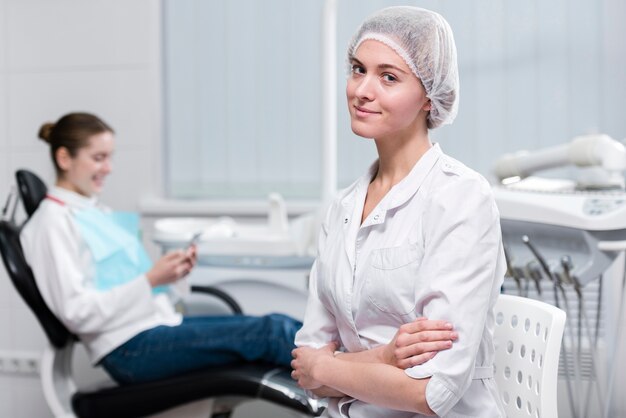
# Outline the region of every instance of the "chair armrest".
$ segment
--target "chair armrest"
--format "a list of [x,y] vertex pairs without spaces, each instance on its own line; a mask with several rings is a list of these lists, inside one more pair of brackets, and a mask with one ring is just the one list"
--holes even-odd
[[203,286],[193,285],[191,287],[191,291],[196,293],[200,293],[207,294],[214,296],[221,300],[232,310],[233,314],[238,315],[244,314],[240,305],[227,293],[215,287],[211,286]]

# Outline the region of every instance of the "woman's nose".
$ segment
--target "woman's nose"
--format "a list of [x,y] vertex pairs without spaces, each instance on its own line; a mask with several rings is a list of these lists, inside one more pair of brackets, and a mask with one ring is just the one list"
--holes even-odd
[[103,166],[103,171],[108,174],[109,173],[112,171],[112,166],[111,161],[107,159],[104,163]]
[[373,100],[374,96],[374,83],[373,77],[366,76],[358,80],[355,89],[355,94],[358,98],[362,100],[369,101]]

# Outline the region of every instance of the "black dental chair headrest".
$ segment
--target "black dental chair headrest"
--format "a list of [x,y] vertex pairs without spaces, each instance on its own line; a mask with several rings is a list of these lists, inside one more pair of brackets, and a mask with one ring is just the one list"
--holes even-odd
[[28,218],[33,214],[41,202],[45,198],[47,191],[47,187],[43,181],[35,174],[29,170],[21,169],[15,173],[20,195],[23,202]]

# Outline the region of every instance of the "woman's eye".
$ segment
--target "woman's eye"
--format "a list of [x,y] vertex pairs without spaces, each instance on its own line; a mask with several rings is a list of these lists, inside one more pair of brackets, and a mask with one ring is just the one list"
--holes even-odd
[[354,74],[364,74],[365,72],[364,68],[361,66],[356,64],[351,66],[351,72]]
[[390,74],[383,74],[383,78],[384,80],[389,82],[393,82],[397,81],[397,78],[394,76]]

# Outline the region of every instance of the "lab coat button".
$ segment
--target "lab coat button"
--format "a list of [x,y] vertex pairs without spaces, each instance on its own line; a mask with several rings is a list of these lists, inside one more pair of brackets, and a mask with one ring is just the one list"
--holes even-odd
[[345,224],[349,223],[348,222],[348,218],[345,218],[344,221]]
[[441,168],[444,172],[452,174],[456,174],[457,172],[457,168],[454,164],[447,161],[443,161],[441,164]]
[[376,220],[376,222],[379,218],[379,215],[378,214],[374,216],[374,220]]

